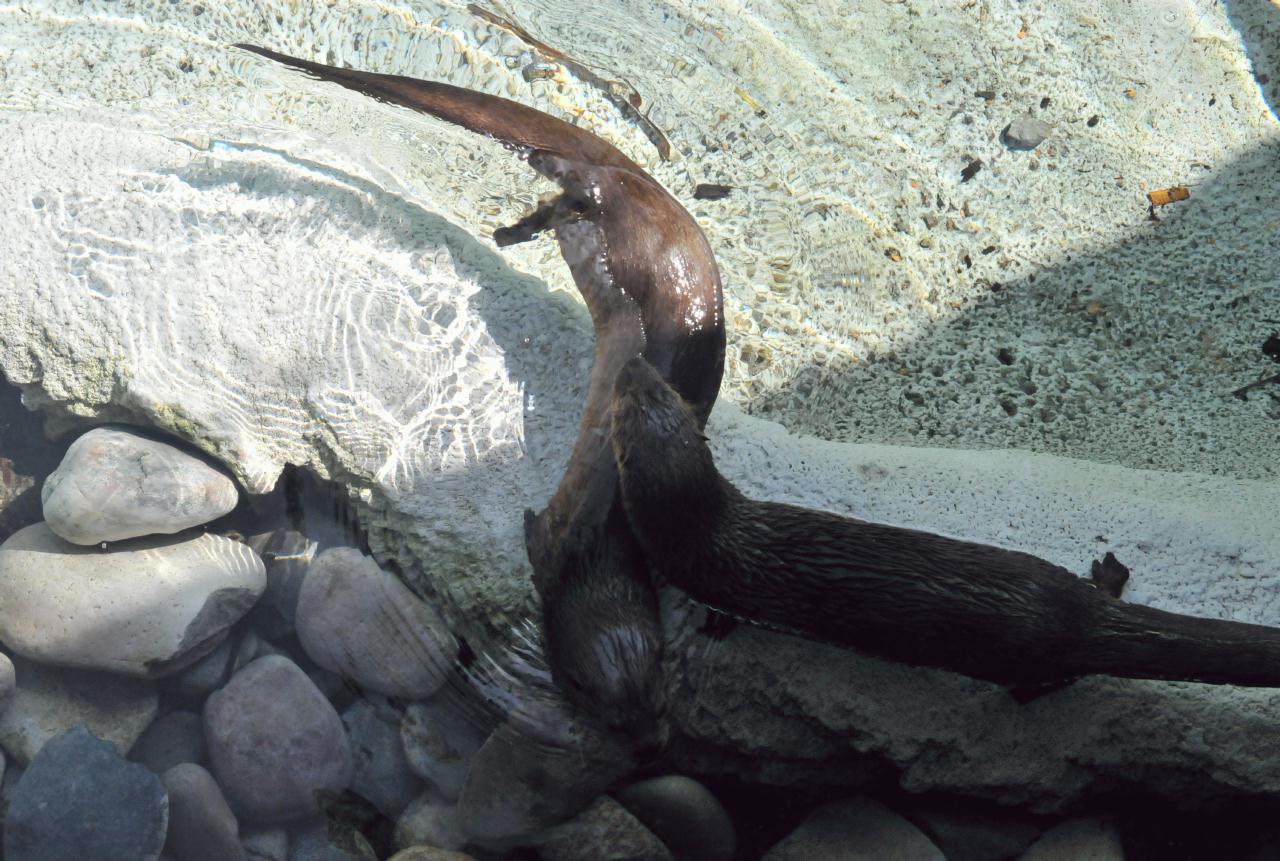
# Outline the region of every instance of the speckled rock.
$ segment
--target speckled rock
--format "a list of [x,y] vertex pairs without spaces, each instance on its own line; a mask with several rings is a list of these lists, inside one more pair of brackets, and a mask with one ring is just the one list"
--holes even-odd
[[170,804],[167,846],[179,861],[242,861],[243,854],[238,832],[238,823],[214,777],[202,767],[193,763],[181,763],[166,771],[161,779],[168,796]]
[[262,561],[242,543],[206,533],[189,539],[145,538],[109,553],[64,542],[43,523],[19,531],[0,547],[0,638],[12,651],[43,663],[103,670],[144,677],[165,676],[207,653],[224,637],[229,627],[247,611],[266,585]]
[[15,659],[17,686],[11,705],[0,714],[0,744],[18,762],[26,766],[49,740],[78,725],[84,725],[96,736],[112,743],[122,755],[130,749],[157,714],[158,698],[153,682],[96,672],[47,667],[21,659]]
[[440,615],[392,575],[381,570],[373,559],[352,548],[335,548],[318,555],[310,567],[300,590],[296,619],[298,637],[309,657],[321,666],[354,681],[366,690],[410,700],[424,700],[438,689],[455,662],[458,647]]
[[675,861],[672,853],[658,838],[617,802],[607,796],[602,796],[568,822],[555,827],[537,838],[536,846],[539,857],[545,861]]
[[617,800],[664,843],[681,861],[728,861],[734,857],[737,843],[734,827],[725,809],[710,791],[699,782],[682,775],[667,775],[634,783],[617,793]]
[[555,748],[518,730],[509,722],[497,727],[477,752],[457,806],[464,833],[476,844],[502,846],[567,820],[636,767],[628,751],[586,725],[567,724],[578,743]]
[[1033,150],[1052,134],[1052,126],[1048,123],[1029,114],[1023,114],[1014,119],[1001,133],[1001,140],[1009,148],[1015,150]]
[[389,861],[475,861],[474,857],[466,853],[427,846],[416,846],[404,849],[393,856]]
[[288,856],[289,838],[288,832],[283,828],[274,828],[250,832],[243,837],[241,842],[245,857],[245,861],[287,861]]
[[825,804],[813,812],[789,835],[769,850],[761,861],[946,861],[939,848],[914,826],[883,805],[866,797]]
[[1114,825],[1104,820],[1094,818],[1073,819],[1060,824],[1047,831],[1020,856],[1019,861],[1124,861],[1125,856],[1120,834]]
[[474,715],[469,715],[447,697],[437,697],[426,703],[412,703],[406,708],[401,725],[401,736],[409,767],[445,798],[455,801],[460,797],[472,760],[487,736],[487,730]]
[[208,465],[170,445],[118,428],[97,428],[79,437],[68,449],[59,467],[46,479],[41,494],[45,519],[56,534],[71,543],[91,545],[153,534],[170,534],[214,520],[234,509],[239,497],[232,480]]
[[202,716],[192,711],[173,711],[156,718],[142,733],[128,753],[129,759],[145,766],[160,776],[180,763],[204,764],[207,758]]
[[254,661],[239,671],[223,689],[210,696],[204,710],[205,733],[212,770],[233,808],[246,819],[263,822],[284,822],[319,812],[315,795],[322,790],[337,791],[348,787],[353,771],[351,751],[340,718],[324,696],[295,664],[283,657],[267,656]]
[[4,827],[4,857],[9,861],[84,861],[91,858],[155,861],[164,845],[169,801],[158,777],[142,766],[125,761],[113,746],[78,727],[50,741],[32,762],[15,789]]
[[460,822],[458,811],[455,805],[437,799],[430,793],[424,793],[410,803],[396,821],[394,841],[397,848],[403,849],[419,845],[425,845],[450,850],[462,848],[468,841]]
[[378,808],[382,813],[391,818],[397,817],[422,789],[421,781],[409,768],[400,734],[400,714],[387,705],[359,699],[343,712],[342,719],[353,751],[354,771],[351,788]]

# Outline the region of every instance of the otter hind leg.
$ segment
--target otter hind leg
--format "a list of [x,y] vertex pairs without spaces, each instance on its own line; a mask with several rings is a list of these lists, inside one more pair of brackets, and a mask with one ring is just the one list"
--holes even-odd
[[1107,552],[1102,561],[1094,560],[1092,564],[1090,577],[1095,587],[1114,598],[1119,599],[1130,576],[1130,570],[1117,560],[1113,553]]
[[541,233],[565,223],[580,220],[587,211],[587,207],[576,195],[560,194],[548,200],[542,201],[529,213],[521,218],[514,224],[496,229],[492,235],[498,247],[505,247],[533,240]]

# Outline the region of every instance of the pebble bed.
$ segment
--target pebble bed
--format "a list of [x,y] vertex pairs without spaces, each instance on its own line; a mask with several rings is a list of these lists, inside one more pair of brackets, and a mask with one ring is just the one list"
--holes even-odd
[[[662,859],[1024,859],[1203,857],[1167,841],[1162,856],[1131,815],[1084,813],[1056,819],[969,802],[881,792],[841,799],[801,793],[783,803],[762,802],[769,788],[718,785],[715,776],[643,772],[623,745],[580,719],[545,689],[531,703],[494,709],[493,682],[463,670],[463,646],[435,610],[361,549],[359,534],[332,521],[308,526],[324,543],[288,526],[249,535],[235,526],[272,519],[244,501],[219,465],[137,428],[103,427],[78,436],[49,475],[10,482],[23,491],[0,502],[0,514],[22,512],[22,495],[41,494],[43,519],[24,524],[0,516],[0,726],[3,857],[9,861],[77,861],[92,858],[186,861],[378,861]],[[1238,832],[1259,852],[1277,846],[1262,832]]]

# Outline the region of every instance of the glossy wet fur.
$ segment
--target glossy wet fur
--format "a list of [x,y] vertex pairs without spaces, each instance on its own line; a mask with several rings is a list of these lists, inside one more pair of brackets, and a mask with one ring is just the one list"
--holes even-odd
[[607,412],[615,377],[627,360],[642,353],[694,407],[703,422],[717,395],[724,359],[724,327],[720,279],[712,253],[700,229],[683,207],[633,161],[591,133],[519,103],[446,84],[337,68],[242,44],[245,49],[385,102],[419,110],[504,142],[526,156],[530,166],[562,187],[564,193],[494,236],[499,245],[528,240],[542,230],[552,230],[596,327],[595,359],[579,431],[565,475],[544,512],[526,518],[526,542],[543,608],[543,628],[553,675],[572,701],[609,725],[648,741],[659,734],[663,703],[660,671],[661,635],[653,586],[618,501],[616,471],[608,437]]
[[1176,614],[1120,601],[1068,571],[1032,555],[798,507],[747,499],[719,475],[691,411],[651,368],[639,361],[628,364],[618,378],[611,427],[626,511],[638,539],[655,572],[703,603],[758,623],[908,663],[940,667],[1017,688],[1092,674],[1280,687],[1280,629]]

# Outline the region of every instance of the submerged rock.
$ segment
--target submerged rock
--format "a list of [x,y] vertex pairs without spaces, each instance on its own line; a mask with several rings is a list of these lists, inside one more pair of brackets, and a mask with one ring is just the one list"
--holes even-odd
[[1121,836],[1114,825],[1104,820],[1095,818],[1082,818],[1064,822],[1047,831],[1019,857],[1019,861],[1124,861],[1125,857]]
[[947,861],[938,847],[913,825],[880,803],[867,798],[858,798],[824,805],[811,813],[792,833],[769,850],[761,861]]
[[426,700],[440,687],[455,663],[457,644],[440,615],[392,575],[380,569],[374,560],[351,548],[333,548],[319,555],[309,567],[299,595],[296,620],[298,637],[309,657],[321,666],[359,684],[365,690],[410,700]]
[[238,823],[213,775],[195,763],[182,763],[166,771],[161,779],[168,796],[170,808],[167,843],[180,861],[241,861],[243,854],[238,832]]
[[724,808],[711,792],[699,782],[682,775],[666,775],[634,783],[617,793],[618,801],[665,844],[682,861],[730,861],[736,852],[736,834],[733,824]]
[[173,711],[159,717],[149,725],[129,751],[128,758],[145,766],[158,775],[162,775],[174,766],[184,763],[205,764],[206,750],[202,717],[198,714],[190,711]]
[[30,765],[15,788],[4,827],[4,857],[9,861],[84,861],[88,859],[128,859],[134,861],[155,861],[164,845],[170,803],[159,778],[143,766],[125,761],[113,746],[78,727],[50,741]]
[[170,445],[119,428],[98,428],[85,433],[71,444],[58,468],[46,480],[41,492],[45,519],[56,534],[74,544],[89,545],[155,534],[170,534],[209,522],[233,510],[239,498],[233,481],[198,459]]
[[285,822],[320,812],[316,793],[341,791],[349,785],[353,772],[352,752],[337,712],[301,669],[284,657],[268,656],[255,660],[235,674],[226,687],[210,696],[204,710],[206,739],[212,770],[233,808],[247,819],[264,823]]
[[354,771],[351,788],[389,817],[393,818],[399,815],[422,789],[421,781],[409,768],[400,733],[400,715],[394,709],[365,700],[358,700],[343,712],[342,719],[353,751]]
[[479,722],[477,717],[469,714],[450,697],[438,696],[427,702],[410,704],[406,709],[401,724],[401,739],[410,769],[427,782],[444,798],[454,802],[459,798],[473,758],[487,737],[488,729]]
[[94,736],[112,743],[122,755],[130,749],[157,713],[158,697],[154,684],[147,681],[97,672],[48,667],[18,658],[15,663],[17,681],[15,694],[9,707],[0,713],[0,744],[19,763],[27,765],[48,741],[79,725],[85,725]]
[[536,843],[539,857],[547,861],[674,861],[675,857],[657,836],[617,802],[607,796],[602,796],[570,821],[554,828],[538,838]]
[[266,585],[262,561],[242,543],[207,534],[188,539],[142,539],[108,553],[64,542],[43,523],[20,530],[0,547],[0,641],[19,654],[44,663],[109,671],[143,677],[157,677],[171,673],[204,655],[222,639],[232,624],[247,612]]

